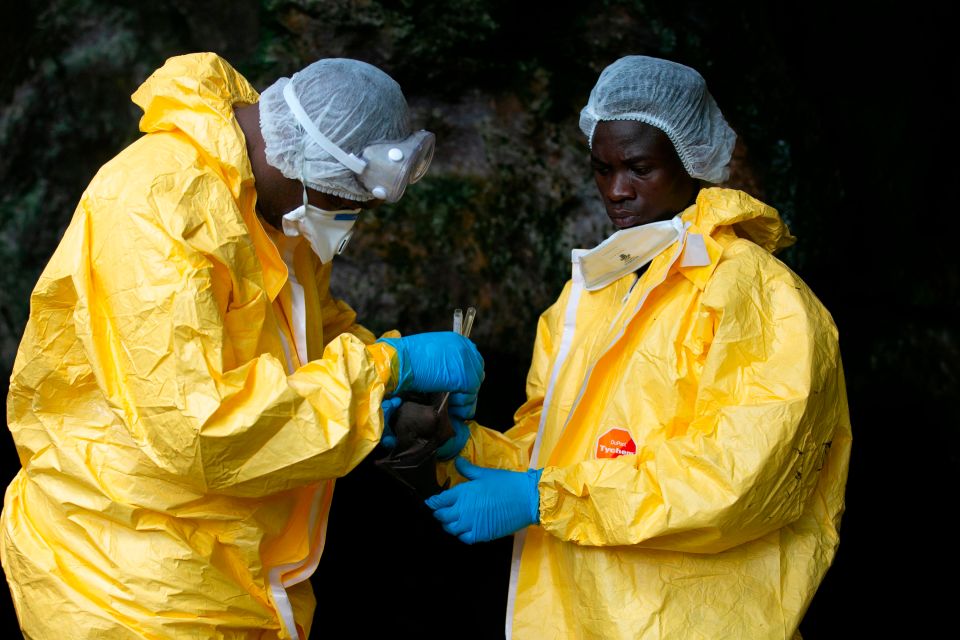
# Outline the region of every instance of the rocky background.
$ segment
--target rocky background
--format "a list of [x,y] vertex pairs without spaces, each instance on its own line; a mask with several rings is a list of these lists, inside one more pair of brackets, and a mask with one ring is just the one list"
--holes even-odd
[[[436,132],[439,145],[429,174],[399,203],[366,215],[336,269],[334,286],[374,332],[447,329],[453,307],[478,307],[473,335],[488,361],[478,418],[487,425],[505,429],[520,401],[538,314],[553,302],[569,272],[569,249],[592,246],[611,232],[592,184],[578,113],[602,68],[622,55],[640,53],[674,59],[699,69],[739,138],[731,183],[777,207],[801,241],[782,255],[833,312],[841,333],[855,437],[840,553],[801,627],[805,638],[842,638],[901,627],[920,637],[946,617],[946,596],[930,584],[956,567],[946,519],[955,500],[959,411],[960,270],[948,239],[956,215],[948,197],[956,103],[951,101],[946,10],[927,0],[904,6],[881,3],[864,12],[827,2],[596,0],[581,3],[495,0],[385,0],[251,1],[23,0],[6,4],[0,18],[0,315],[0,377],[4,391],[28,310],[30,290],[68,222],[81,192],[100,165],[139,135],[131,92],[170,55],[203,50],[220,52],[259,89],[321,57],[356,57],[383,68],[403,86],[418,126]],[[366,463],[338,484],[326,553],[313,580],[319,602],[316,628],[355,629],[357,636],[500,638],[509,568],[509,540],[468,548],[447,537],[401,492]],[[8,482],[19,466],[9,435],[0,444],[0,481]],[[9,599],[4,598],[0,632],[17,629]]]

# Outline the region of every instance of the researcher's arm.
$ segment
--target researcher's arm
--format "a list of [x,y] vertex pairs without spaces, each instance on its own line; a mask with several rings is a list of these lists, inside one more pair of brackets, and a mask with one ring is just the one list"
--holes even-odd
[[732,245],[703,295],[702,310],[713,315],[716,327],[703,368],[693,419],[683,435],[641,447],[635,455],[603,460],[589,460],[567,467],[545,467],[539,482],[539,523],[555,537],[584,545],[638,545],[662,549],[714,553],[769,533],[797,519],[813,498],[820,476],[828,471],[833,433],[847,418],[836,330],[831,318],[804,284],[779,263],[767,258],[756,246],[745,242]]
[[245,496],[269,494],[346,473],[375,447],[382,431],[381,400],[396,382],[392,369],[394,349],[382,343],[368,345],[349,332],[332,339],[320,357],[288,375],[284,363],[266,351],[280,352],[279,335],[254,250],[239,216],[215,208],[235,206],[233,197],[220,177],[199,169],[193,174],[183,171],[156,180],[148,197],[117,203],[99,202],[93,197],[80,204],[86,212],[68,232],[78,257],[73,279],[87,307],[80,316],[78,331],[101,388],[138,446],[152,460],[157,474],[199,491]]

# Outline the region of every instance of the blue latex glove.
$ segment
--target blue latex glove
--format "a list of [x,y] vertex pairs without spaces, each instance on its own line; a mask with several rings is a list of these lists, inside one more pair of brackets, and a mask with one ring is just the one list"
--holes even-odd
[[458,455],[469,438],[470,432],[464,421],[473,418],[476,409],[477,399],[477,392],[471,393],[450,393],[447,404],[447,411],[456,435],[452,437],[437,450],[436,457],[443,462]]
[[455,463],[457,470],[469,480],[424,501],[434,512],[434,517],[442,523],[444,530],[468,544],[500,538],[539,522],[539,499],[538,484],[542,469],[519,472],[481,467],[472,464],[459,456]]
[[387,449],[393,449],[397,443],[397,439],[390,425],[391,418],[393,414],[403,402],[402,398],[396,397],[386,398],[382,403],[383,421],[384,425],[383,429],[383,433],[380,440],[380,445]]
[[477,391],[467,393],[451,393],[448,399],[447,406],[447,411],[450,416],[464,420],[472,419],[475,414],[477,402]]
[[405,392],[416,392],[427,393],[448,391],[475,394],[483,379],[483,359],[476,347],[470,340],[453,331],[416,334],[400,338],[381,338],[377,341],[387,343],[396,350],[398,362],[398,382],[393,394],[399,395]]
[[435,455],[440,460],[445,461],[450,459],[459,454],[469,438],[470,434],[469,429],[463,421],[450,414],[450,422],[456,434],[447,440],[437,451]]

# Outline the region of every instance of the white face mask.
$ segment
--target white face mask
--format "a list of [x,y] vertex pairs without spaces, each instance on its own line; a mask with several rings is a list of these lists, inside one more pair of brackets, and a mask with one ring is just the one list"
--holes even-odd
[[580,257],[580,266],[585,288],[590,291],[602,289],[626,274],[637,270],[650,262],[660,253],[681,237],[684,227],[679,217],[666,221],[656,222],[618,231],[596,247]]
[[323,263],[327,263],[343,251],[352,235],[354,225],[361,210],[357,208],[332,211],[323,210],[306,202],[306,192],[304,188],[304,204],[282,216],[282,226],[284,234],[289,237],[302,236],[307,239],[313,250]]

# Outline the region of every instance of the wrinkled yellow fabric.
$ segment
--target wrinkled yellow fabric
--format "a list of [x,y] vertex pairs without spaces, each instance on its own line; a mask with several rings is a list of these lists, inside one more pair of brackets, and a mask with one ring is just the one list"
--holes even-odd
[[[329,270],[311,254],[298,255],[296,275],[305,288],[309,363],[285,360],[283,340],[293,345],[286,266],[256,217],[254,184],[243,135],[231,107],[258,101],[258,94],[233,68],[212,53],[173,57],[135,92],[132,99],[143,109],[142,136],[100,170],[84,193],[61,242],[33,291],[30,317],[13,370],[6,414],[23,467],[7,489],[2,517],[2,562],[25,637],[41,640],[164,638],[245,639],[288,638],[309,630],[315,604],[308,580],[321,550],[334,478],[344,475],[373,449],[382,433],[381,399],[390,386],[392,351],[356,324],[353,310],[329,294]],[[296,624],[284,625],[282,610],[292,611]]]
[[[657,256],[639,280],[631,273],[598,292],[580,291],[568,357],[556,373],[536,467],[545,467],[539,484],[541,525],[525,530],[510,626],[516,639],[635,639],[792,638],[836,551],[852,439],[836,331],[832,318],[804,283],[770,252],[793,241],[775,210],[741,192],[710,187],[682,215],[693,233],[704,234],[711,265],[685,268],[673,262],[677,244]],[[563,333],[564,320],[573,287],[569,282],[556,303],[541,316],[526,390],[528,399],[515,416],[516,425],[504,435],[474,424],[463,454],[477,464],[521,470],[528,466]],[[605,459],[599,446],[612,428],[628,431],[637,452]],[[636,315],[618,315],[646,298]]]

